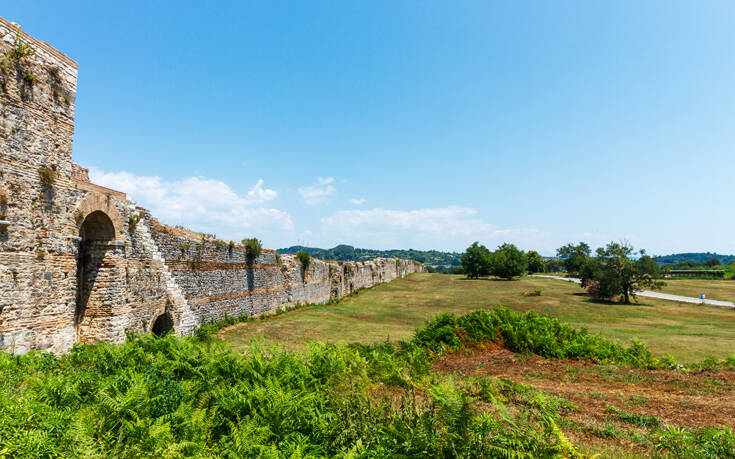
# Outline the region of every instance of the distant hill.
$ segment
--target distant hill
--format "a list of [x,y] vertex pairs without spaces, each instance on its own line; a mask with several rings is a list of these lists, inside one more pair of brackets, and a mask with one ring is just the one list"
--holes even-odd
[[404,250],[395,249],[391,250],[380,250],[356,248],[348,245],[339,245],[331,249],[327,249],[299,246],[293,246],[288,248],[278,249],[277,252],[283,254],[294,254],[300,251],[306,251],[313,257],[325,260],[352,261],[368,261],[377,258],[393,258],[410,259],[418,261],[428,266],[460,266],[460,254],[455,252],[425,251],[416,250],[412,249]]
[[716,258],[720,260],[722,264],[727,265],[733,260],[735,260],[735,255],[728,255],[706,252],[699,252],[695,253],[681,253],[662,256],[654,257],[659,264],[675,264],[689,262],[703,263],[713,258]]

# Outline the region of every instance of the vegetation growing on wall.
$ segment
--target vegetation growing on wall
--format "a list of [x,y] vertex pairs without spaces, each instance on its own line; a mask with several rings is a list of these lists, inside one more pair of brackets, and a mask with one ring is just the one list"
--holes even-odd
[[305,277],[311,262],[311,257],[309,253],[305,251],[301,251],[296,253],[297,258],[300,262],[302,266],[302,270],[304,277]]
[[128,216],[128,228],[130,232],[136,231],[135,230],[135,229],[141,218],[140,214],[136,213],[134,213]]
[[0,71],[5,74],[8,74],[20,64],[24,58],[35,54],[35,49],[29,44],[22,41],[20,31],[20,29],[16,34],[13,46],[4,52],[0,58]]
[[245,252],[248,263],[252,263],[262,252],[262,245],[260,241],[256,238],[251,238],[249,239],[244,239],[242,242],[245,247]]
[[57,173],[55,169],[51,167],[47,166],[43,166],[38,169],[39,178],[44,186],[49,187],[53,185],[57,177]]

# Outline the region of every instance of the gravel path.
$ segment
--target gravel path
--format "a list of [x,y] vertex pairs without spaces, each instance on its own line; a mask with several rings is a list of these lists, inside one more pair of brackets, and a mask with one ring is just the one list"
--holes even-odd
[[[724,301],[705,299],[703,300],[698,298],[682,296],[650,291],[638,291],[636,295],[641,296],[688,303],[701,304],[724,307],[735,307],[735,303],[728,301]],[[580,283],[580,279],[576,278],[567,278],[558,276],[542,275],[533,275],[533,277],[550,278],[569,282]]]

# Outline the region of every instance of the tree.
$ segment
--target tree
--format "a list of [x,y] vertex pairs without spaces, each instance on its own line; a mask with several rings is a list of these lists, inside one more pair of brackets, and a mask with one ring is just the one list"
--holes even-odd
[[545,260],[545,268],[546,268],[545,272],[554,273],[559,272],[564,270],[563,260],[559,258],[553,258]]
[[538,252],[534,251],[528,251],[526,254],[528,262],[528,273],[534,273],[545,272],[546,270],[545,262]]
[[464,273],[471,279],[476,279],[482,276],[486,276],[490,274],[490,251],[484,246],[479,244],[479,242],[474,242],[461,256],[461,262]]
[[625,304],[630,304],[630,297],[636,298],[636,292],[645,288],[656,290],[662,288],[665,284],[655,278],[659,269],[656,261],[641,250],[638,259],[632,259],[636,254],[633,247],[626,241],[619,243],[611,242],[604,248],[597,249],[595,258],[589,258],[580,271],[581,285],[598,298],[612,298],[620,296]]
[[558,249],[557,250],[557,256],[562,259],[563,265],[567,272],[574,275],[578,274],[590,257],[591,251],[590,246],[583,242],[580,242],[577,246],[570,243]]
[[714,257],[713,257],[704,262],[704,265],[711,268],[716,266],[720,266],[722,264],[720,260],[718,258]]
[[514,245],[506,243],[500,246],[493,254],[491,260],[491,273],[499,277],[510,280],[514,277],[520,276],[525,272],[528,265],[528,260],[525,254]]

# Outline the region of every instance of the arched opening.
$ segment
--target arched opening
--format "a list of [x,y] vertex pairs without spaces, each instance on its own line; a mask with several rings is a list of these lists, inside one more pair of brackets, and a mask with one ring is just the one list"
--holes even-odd
[[[91,322],[98,316],[104,316],[110,306],[105,305],[101,295],[94,295],[96,282],[105,257],[109,247],[109,242],[114,239],[115,231],[112,221],[104,212],[94,211],[85,218],[80,228],[80,235],[81,239],[78,253],[77,268],[77,294],[74,320],[77,336],[77,341],[84,342],[95,341],[96,331],[91,326]],[[90,297],[95,299],[90,305]]]
[[154,323],[152,328],[152,332],[157,336],[164,336],[173,330],[173,321],[169,313],[164,313],[157,317]]
[[109,241],[114,239],[115,233],[114,225],[108,215],[101,211],[94,211],[85,218],[80,230],[80,235],[83,241]]

